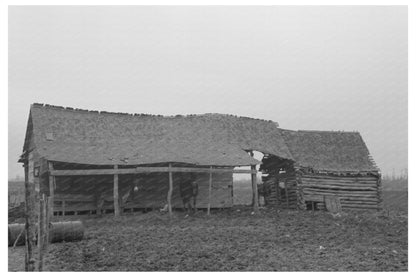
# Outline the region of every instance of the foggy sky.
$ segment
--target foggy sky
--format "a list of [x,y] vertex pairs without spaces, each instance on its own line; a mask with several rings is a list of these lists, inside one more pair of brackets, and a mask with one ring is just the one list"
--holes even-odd
[[359,131],[383,174],[407,168],[407,8],[403,6],[344,6],[326,7],[312,6],[214,7],[124,6],[76,7],[21,6],[9,8],[9,179],[23,174],[22,166],[16,162],[22,150],[30,104],[34,102],[96,110],[172,115],[214,112],[240,115],[277,121],[282,128],[296,129]]

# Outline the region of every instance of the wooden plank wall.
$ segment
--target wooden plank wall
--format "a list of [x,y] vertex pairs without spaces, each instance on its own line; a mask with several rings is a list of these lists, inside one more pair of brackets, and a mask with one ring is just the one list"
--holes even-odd
[[312,201],[317,202],[317,209],[325,209],[324,198],[326,196],[334,196],[339,197],[342,209],[379,209],[381,204],[379,178],[378,176],[369,175],[361,176],[346,176],[324,175],[308,173],[301,176],[301,184],[299,184],[303,197],[303,201]]

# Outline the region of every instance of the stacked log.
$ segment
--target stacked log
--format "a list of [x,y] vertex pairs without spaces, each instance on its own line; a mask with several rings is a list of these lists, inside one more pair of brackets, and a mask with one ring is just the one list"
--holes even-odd
[[[298,192],[296,179],[295,175],[294,175],[286,177],[283,181],[284,183],[286,188],[287,189],[282,189],[286,192],[284,193],[282,199],[281,197],[281,202],[282,208],[295,209],[297,209],[298,205]],[[287,190],[287,194],[286,191],[286,190]]]
[[297,204],[297,208],[301,210],[306,210],[306,208],[305,197],[301,186],[302,184],[302,180],[301,176],[302,176],[298,170],[295,170],[295,178],[297,189],[297,200],[298,200]]
[[264,191],[263,194],[265,201],[265,205],[268,206],[272,207],[276,207],[277,201],[277,180],[274,176],[269,174],[270,175],[262,176],[262,178]]
[[[267,188],[267,192],[264,196],[266,205],[271,207],[275,207],[279,209],[298,209],[298,197],[299,193],[295,176],[293,176],[277,179],[279,178],[271,174],[267,176],[263,176],[263,185]],[[286,188],[279,186],[279,182],[283,182],[285,184]]]
[[306,202],[309,198],[312,201],[317,202],[318,209],[325,209],[324,196],[335,196],[339,198],[343,209],[379,209],[381,204],[379,177],[370,175],[360,176],[341,176],[331,175],[309,174],[302,174],[302,183],[300,187],[303,193]]

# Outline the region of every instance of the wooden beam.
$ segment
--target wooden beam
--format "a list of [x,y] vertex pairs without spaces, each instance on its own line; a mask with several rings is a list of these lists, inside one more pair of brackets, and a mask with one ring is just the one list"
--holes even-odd
[[45,247],[47,248],[49,244],[50,240],[49,241],[50,235],[49,236],[50,231],[50,227],[49,214],[49,206],[51,202],[51,198],[52,197],[48,196],[46,198],[45,208],[44,206],[45,216],[45,242],[46,240]]
[[[257,173],[256,166],[252,164],[251,169],[252,188],[253,197],[252,202],[254,212],[258,212],[259,207],[258,206],[258,197],[257,178]],[[253,157],[254,155],[253,151],[250,151],[250,156]]]
[[48,162],[48,166],[50,174],[49,173],[49,192],[50,202],[48,203],[49,207],[49,213],[48,211],[49,216],[48,223],[52,221],[51,220],[53,216],[54,200],[55,181],[55,176],[52,174],[51,173],[54,171],[52,162]]
[[285,190],[286,204],[287,208],[289,208],[289,197],[287,187],[287,183],[285,180]]
[[133,174],[137,173],[135,168],[131,168],[127,169],[95,169],[75,170],[53,170],[50,175],[57,176],[74,176],[95,175],[105,175],[126,174]]
[[26,231],[25,239],[26,237],[25,245],[26,249],[25,250],[25,271],[35,271],[35,263],[34,250],[36,238],[36,221],[35,198],[35,187],[34,183],[29,183],[29,173],[28,162],[26,161],[24,166],[25,172],[25,233]]
[[211,170],[209,174],[209,189],[208,200],[207,215],[210,215],[211,201],[212,184],[212,167],[210,168]]
[[277,180],[275,184],[276,194],[276,209],[277,211],[279,207],[280,195],[279,179],[275,179]]
[[[256,173],[252,173],[251,176],[252,181],[253,199],[253,210],[256,212],[258,212],[259,207],[258,204],[258,192],[257,181],[257,177]],[[255,167],[253,164],[252,169],[252,171],[255,171]]]
[[97,194],[96,201],[96,213],[97,215],[101,215],[102,214],[103,200],[101,198],[101,194],[99,194],[98,196]]
[[[119,181],[118,174],[114,174],[114,186],[113,191],[114,201],[113,199],[114,207],[114,213],[115,217],[116,217],[120,216],[120,212],[119,197]],[[114,165],[114,170],[117,171],[118,167],[118,165]]]
[[214,173],[223,173],[246,174],[256,174],[257,170],[253,169],[249,170],[242,169],[212,168],[195,168],[173,167],[139,167],[135,168],[111,169],[96,169],[74,170],[51,170],[49,175],[56,176],[74,176],[97,175],[132,174],[144,173],[165,172],[191,172],[208,173],[212,171]]
[[46,248],[47,241],[45,240],[47,229],[45,214],[46,214],[46,207],[45,209],[46,198],[44,194],[42,194],[39,200],[39,205],[38,226],[38,271],[43,271],[44,263],[44,255]]
[[[169,171],[169,188],[167,198],[168,206],[169,216],[172,217],[172,205],[171,201],[173,189],[173,180],[172,171]],[[169,164],[169,169],[172,169],[171,164]]]
[[64,199],[63,201],[62,199],[62,216],[65,216],[65,205],[66,207],[65,203],[66,204]]

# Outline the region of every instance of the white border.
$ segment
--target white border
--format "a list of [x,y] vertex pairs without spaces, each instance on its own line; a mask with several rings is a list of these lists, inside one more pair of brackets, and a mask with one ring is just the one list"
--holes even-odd
[[[409,14],[408,19],[408,47],[409,51],[408,92],[409,127],[408,131],[409,135],[409,142],[416,140],[414,123],[415,113],[413,109],[415,102],[415,88],[414,84],[415,68],[415,56],[416,42],[415,44],[416,13],[414,1],[406,1],[402,0],[388,1],[383,0],[375,1],[362,0],[340,1],[312,1],[280,1],[263,0],[249,1],[245,0],[239,1],[224,0],[200,1],[175,1],[157,0],[151,1],[147,0],[143,1],[124,0],[112,1],[96,0],[50,1],[29,1],[3,1],[0,7],[0,19],[1,49],[0,53],[1,77],[1,87],[0,100],[2,107],[0,110],[1,114],[0,118],[2,130],[7,130],[8,126],[8,59],[8,5],[115,5],[212,5],[229,5],[233,4],[244,5],[407,5]],[[7,136],[3,135],[1,138],[1,158],[1,175],[5,181],[8,173],[7,168],[8,159]],[[415,149],[412,144],[409,143],[409,200],[413,197],[413,172],[415,165],[414,153]],[[413,259],[414,241],[412,236],[409,237],[409,272],[414,272]],[[1,261],[1,267],[3,271],[8,271],[6,243],[4,241]],[[7,222],[7,214],[5,208],[7,201],[3,202],[2,219],[3,223]],[[413,217],[409,217],[409,235],[415,230]],[[1,188],[1,194],[6,201],[7,190],[7,186],[5,182]],[[306,274],[316,276],[335,274],[333,273],[327,273],[309,272]],[[415,205],[409,201],[409,215],[413,215]],[[3,226],[1,236],[3,240],[7,238],[5,225]],[[176,275],[195,275],[192,273],[172,273]],[[242,272],[235,274],[247,276],[252,273]],[[389,274],[393,273],[366,273],[372,275]],[[197,273],[207,276],[211,273]],[[277,273],[280,275],[285,275],[288,273]],[[147,273],[150,275],[162,273]],[[342,275],[351,273],[337,273]],[[226,273],[214,273],[222,275]],[[302,273],[290,273],[296,275]],[[73,274],[71,273],[59,273],[62,274]],[[272,273],[261,273],[264,274],[274,274]],[[103,273],[107,275],[111,273]]]

